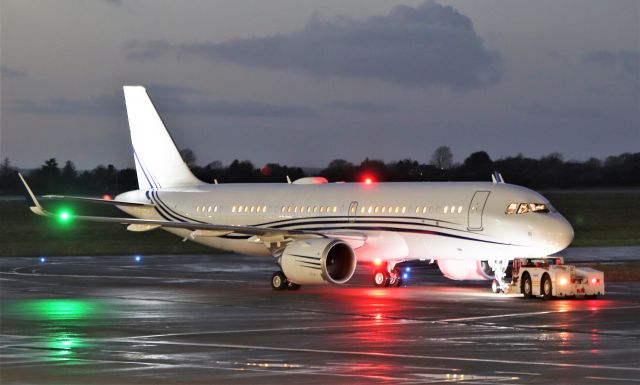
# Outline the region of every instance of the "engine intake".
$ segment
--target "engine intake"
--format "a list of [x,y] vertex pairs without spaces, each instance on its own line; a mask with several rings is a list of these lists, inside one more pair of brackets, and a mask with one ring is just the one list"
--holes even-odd
[[356,258],[353,249],[343,241],[335,239],[321,239],[295,240],[284,249],[281,259],[281,267],[288,280],[297,284],[344,284],[353,276],[356,266]]

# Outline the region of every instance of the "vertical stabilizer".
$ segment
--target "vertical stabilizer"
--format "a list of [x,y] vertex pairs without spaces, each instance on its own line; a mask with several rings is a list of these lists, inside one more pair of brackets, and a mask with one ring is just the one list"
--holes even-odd
[[139,189],[152,189],[195,185],[202,184],[191,172],[180,155],[161,118],[155,109],[144,87],[140,86],[123,86],[124,92],[138,181]]

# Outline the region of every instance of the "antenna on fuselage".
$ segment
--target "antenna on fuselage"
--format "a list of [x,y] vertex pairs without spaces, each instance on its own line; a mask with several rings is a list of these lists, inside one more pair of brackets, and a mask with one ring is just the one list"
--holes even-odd
[[494,184],[499,183],[505,183],[503,178],[500,172],[496,171],[494,171],[494,172],[491,177],[492,177],[492,181]]
[[286,176],[287,182],[288,184],[292,184],[292,182],[289,176],[287,174]]

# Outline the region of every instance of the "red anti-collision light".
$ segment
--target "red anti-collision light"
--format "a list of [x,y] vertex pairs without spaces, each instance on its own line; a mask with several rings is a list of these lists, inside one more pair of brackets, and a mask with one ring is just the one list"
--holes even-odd
[[102,198],[105,200],[112,200],[112,197],[108,194],[104,194]]

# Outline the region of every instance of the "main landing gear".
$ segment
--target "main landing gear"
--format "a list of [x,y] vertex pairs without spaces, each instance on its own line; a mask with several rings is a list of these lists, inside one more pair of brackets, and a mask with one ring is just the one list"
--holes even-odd
[[282,271],[277,271],[273,273],[271,281],[271,285],[274,290],[298,290],[301,286],[292,282],[290,282]]
[[402,286],[403,282],[403,278],[401,273],[395,266],[395,264],[385,264],[380,266],[374,271],[373,278],[373,283],[375,287],[398,287]]

